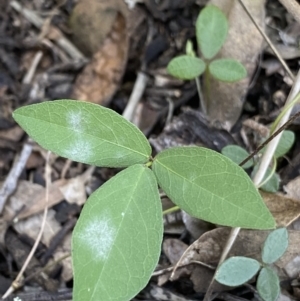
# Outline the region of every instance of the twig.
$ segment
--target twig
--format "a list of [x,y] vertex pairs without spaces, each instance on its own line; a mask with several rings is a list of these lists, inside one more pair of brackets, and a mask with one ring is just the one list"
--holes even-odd
[[206,117],[207,114],[207,110],[203,95],[201,87],[200,80],[197,76],[195,79],[195,80],[197,88],[197,90],[199,98],[200,108],[202,112]]
[[45,227],[48,210],[49,190],[49,189],[51,182],[51,169],[49,163],[50,151],[48,151],[46,161],[45,171],[46,187],[46,197],[45,195],[46,205],[44,211],[41,227],[36,240],[21,269],[15,280],[14,280],[12,284],[6,292],[2,297],[2,299],[6,299],[14,290],[19,288],[21,284],[21,280],[23,276],[23,274],[27,267],[37,248],[42,236]]
[[137,78],[135,82],[133,90],[131,94],[127,105],[123,113],[123,117],[128,120],[132,122],[133,118],[135,111],[137,105],[144,92],[147,83],[148,77],[144,72],[140,71],[139,70]]
[[17,182],[19,177],[23,170],[30,155],[32,151],[32,145],[27,143],[25,143],[19,157],[10,171],[0,191],[0,212],[1,214],[6,201],[10,195],[14,192],[17,186]]
[[72,218],[66,223],[64,225],[60,231],[53,237],[50,244],[48,248],[41,258],[40,257],[40,262],[44,265],[46,264],[49,259],[53,254],[56,249],[62,242],[67,233],[74,228],[75,224],[76,224],[77,218]]
[[[147,64],[145,57],[142,60],[140,71],[138,73],[133,89],[126,107],[122,115],[126,120],[132,121],[134,117],[134,115],[137,105],[141,98],[146,88],[148,77],[145,73],[144,71],[146,70]],[[148,23],[148,31],[147,36],[146,45],[150,45],[149,44],[153,38],[154,32],[152,24],[152,20],[151,22],[149,18]]]
[[[183,260],[189,252],[193,249],[195,244],[197,244],[198,240],[197,240],[187,248],[183,253],[178,261],[174,267],[173,266],[172,272],[170,276],[170,280],[173,281],[175,276],[175,272],[176,272],[178,268],[185,266],[185,264],[181,264]],[[199,261],[193,261],[193,263],[201,264],[201,265],[211,269],[215,270],[215,267],[212,266]]]
[[165,125],[166,125],[170,124],[173,116],[174,110],[174,102],[170,99],[172,98],[167,97],[166,100],[168,103],[168,114],[167,116]]
[[264,32],[253,17],[244,3],[243,0],[239,0],[240,3],[251,20],[270,47],[273,51],[276,56],[282,65],[283,67],[294,82],[294,76],[293,74],[283,59],[278,51],[269,38]]
[[216,270],[216,267],[205,263],[200,261],[194,261],[196,260],[183,264],[179,266],[171,266],[170,267],[159,270],[152,273],[151,277],[163,275],[163,274],[168,273],[173,271],[176,272],[173,270],[180,268],[186,267],[192,264],[195,264],[200,265],[207,268],[211,270]]
[[294,18],[297,22],[299,25],[300,23],[300,6],[298,2],[294,0],[279,0],[279,1],[287,10]]
[[[282,134],[282,131],[278,131],[280,132],[270,140],[262,157],[261,162],[257,171],[253,179],[253,181],[255,185],[259,185],[262,180],[267,169],[271,161],[276,149]],[[289,94],[284,109],[283,107],[283,111],[287,105],[288,106],[290,102],[294,101],[293,100],[299,92],[300,90],[300,71],[299,71],[293,86]],[[280,121],[275,129],[276,131],[288,121],[290,115],[293,108],[294,107],[290,107]]]
[[38,51],[35,55],[32,61],[31,65],[23,79],[22,83],[25,84],[30,84],[36,71],[36,69],[39,63],[43,56],[43,52],[42,51]]
[[69,159],[65,162],[65,163],[62,170],[61,175],[61,179],[65,179],[66,177],[66,175],[68,171],[69,170],[71,165],[73,161]]
[[[53,26],[49,26],[51,27],[49,28],[51,37],[55,40],[58,45],[68,53],[71,58],[76,59],[86,60],[85,56],[61,33],[58,29]],[[35,26],[40,29],[43,25],[45,21],[41,18],[34,12],[22,6],[19,2],[15,1],[10,1],[9,3],[15,10],[21,14],[29,21]]]
[[238,227],[236,228],[232,228],[229,236],[227,241],[220,258],[217,268],[209,285],[204,298],[203,301],[208,301],[212,298],[211,297],[213,290],[213,286],[215,282],[216,273],[220,267],[227,257],[241,229],[242,228]]
[[285,123],[277,130],[267,139],[260,145],[247,157],[239,164],[239,166],[243,166],[246,163],[251,159],[261,150],[276,136],[287,128],[293,121],[299,117],[300,117],[300,111],[294,115]]

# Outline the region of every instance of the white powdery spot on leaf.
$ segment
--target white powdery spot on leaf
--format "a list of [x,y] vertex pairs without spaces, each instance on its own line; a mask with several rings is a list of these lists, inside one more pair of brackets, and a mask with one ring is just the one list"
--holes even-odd
[[92,148],[90,143],[80,136],[74,141],[75,142],[70,143],[68,147],[64,150],[62,156],[66,157],[75,161],[88,162],[89,162],[91,157],[93,154]]
[[82,112],[80,111],[77,112],[73,111],[69,111],[71,112],[67,112],[66,117],[67,124],[74,130],[78,130],[82,123]]
[[108,215],[102,215],[104,216],[94,218],[84,225],[79,234],[78,233],[76,238],[80,240],[80,245],[89,253],[94,260],[101,261],[105,261],[108,257],[111,249],[114,243],[115,237],[116,239],[117,230]]

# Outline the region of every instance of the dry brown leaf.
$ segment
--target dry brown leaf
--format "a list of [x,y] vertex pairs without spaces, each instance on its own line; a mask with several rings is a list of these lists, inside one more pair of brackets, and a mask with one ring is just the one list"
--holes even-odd
[[76,39],[83,48],[82,49],[93,55],[91,62],[87,65],[77,79],[74,88],[72,98],[83,100],[103,105],[107,105],[115,92],[123,75],[127,60],[129,43],[128,28],[127,24],[128,12],[124,1],[120,0],[108,1],[89,0],[79,2],[74,11],[71,20],[71,25]]
[[42,157],[40,153],[36,152],[32,152],[28,159],[26,163],[26,169],[37,169],[37,168],[45,165],[45,161],[43,157]]
[[262,192],[260,192],[268,208],[272,214],[276,221],[276,223],[278,227],[286,227],[288,226],[297,219],[300,215],[300,202],[296,200],[277,193],[276,194],[264,192],[260,191]]
[[[4,220],[9,221],[19,212],[24,208],[29,210],[34,207],[37,203],[43,206],[42,210],[45,205],[45,189],[43,186],[26,181],[20,181],[16,191],[10,198],[6,204],[4,209],[3,216]],[[25,220],[20,221],[14,225],[15,229],[20,233],[26,234],[34,240],[35,240],[42,224],[43,214],[38,214],[29,218]],[[52,238],[57,232],[60,228],[59,223],[54,219],[55,211],[53,210],[49,210],[46,221],[46,225],[43,233],[42,240],[43,243],[48,246]],[[56,200],[58,195],[54,192],[50,191],[49,196],[49,200],[53,201]]]
[[15,142],[19,142],[24,134],[24,133],[23,129],[19,126],[16,126],[9,129],[1,130],[0,133],[0,138],[7,139]]
[[[39,214],[37,214],[26,219],[22,220],[15,224],[14,225],[15,230],[19,233],[27,235],[35,241],[37,237],[41,227],[43,218],[43,213]],[[54,210],[50,209],[47,214],[45,227],[42,236],[41,241],[47,246],[49,246],[52,239],[61,229],[61,226],[55,218],[55,216],[56,212]]]
[[286,192],[286,196],[300,201],[300,176],[292,180],[286,185],[284,187],[284,191]]
[[[27,218],[35,214],[43,211],[46,205],[45,196],[45,188],[40,185],[25,181],[20,181],[16,191],[9,201],[6,205],[4,211],[4,219],[10,221],[19,211],[18,218],[21,219]],[[70,203],[75,203],[82,206],[86,200],[85,183],[87,182],[94,170],[94,167],[89,167],[83,174],[71,179],[60,179],[52,183],[49,188],[48,209],[65,199]]]
[[[45,197],[45,189],[43,186],[26,181],[19,181],[19,183],[16,192],[11,196],[4,209],[4,218],[9,221],[19,212],[18,218],[21,219],[26,218],[32,215],[40,212],[44,209],[46,204]],[[48,206],[49,208],[63,200],[64,198],[58,187],[63,184],[67,183],[67,180],[58,180],[50,185],[49,190],[49,195]]]
[[59,189],[68,203],[75,203],[79,205],[83,205],[86,201],[86,194],[85,185],[88,180],[91,176],[95,168],[93,165],[92,167],[88,168],[83,174],[76,177],[68,180],[60,186],[59,185]]
[[[163,243],[163,250],[167,258],[168,258],[172,265],[176,265],[176,264],[182,256],[188,247],[187,245],[178,239],[165,239]],[[175,274],[173,278],[173,280],[175,280],[183,276],[189,275],[190,274],[189,269],[189,267],[183,267],[178,269],[177,269]],[[158,277],[158,285],[161,286],[165,284],[168,281],[171,274],[171,271],[163,274]]]
[[177,263],[181,257],[188,247],[188,245],[187,245],[178,239],[165,239],[163,243],[163,250],[165,254],[169,260],[173,265]]
[[[241,62],[247,70],[248,77],[241,81],[229,84],[212,79],[211,84],[211,91],[209,103],[207,105],[209,119],[220,122],[226,129],[230,129],[236,122],[240,115],[243,105],[244,98],[247,92],[248,86],[257,63],[257,58],[261,51],[263,39],[260,34],[247,15],[238,1],[234,0],[211,0],[209,3],[219,7],[226,13],[229,23],[229,33],[226,41],[218,55],[218,58],[234,58]],[[245,4],[258,24],[263,28],[265,12],[264,6],[265,0],[244,0]]]
[[188,231],[194,239],[198,239],[201,235],[210,230],[216,227],[212,224],[203,220],[193,217],[187,213],[183,211],[182,212],[182,218],[187,230],[189,230]]
[[74,8],[71,15],[69,24],[73,34],[75,44],[87,55],[91,56],[98,51],[111,31],[116,19],[117,14],[120,13],[126,18],[129,12],[123,0],[113,0],[109,1],[101,0],[80,0]]
[[159,118],[161,112],[151,109],[147,103],[143,102],[139,102],[136,107],[134,117],[133,115],[132,123],[136,125],[145,135],[148,135],[151,131]]
[[15,192],[9,199],[4,208],[3,215],[5,220],[9,221],[16,216],[19,212],[23,213],[36,205],[39,201],[36,197],[43,197],[44,199],[45,193],[45,189],[42,185],[20,180],[18,184],[17,188]]

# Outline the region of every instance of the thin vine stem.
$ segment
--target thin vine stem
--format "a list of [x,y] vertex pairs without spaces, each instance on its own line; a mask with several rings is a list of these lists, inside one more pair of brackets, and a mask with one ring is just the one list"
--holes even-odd
[[299,117],[300,117],[300,111],[294,115],[285,123],[280,127],[272,134],[260,145],[247,157],[238,165],[241,166],[242,166],[250,160],[261,150],[272,140],[279,134],[287,128],[293,121]]

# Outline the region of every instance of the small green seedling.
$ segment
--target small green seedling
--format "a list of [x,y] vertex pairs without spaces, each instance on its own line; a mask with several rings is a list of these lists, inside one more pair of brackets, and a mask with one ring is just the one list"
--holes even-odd
[[[273,193],[277,192],[279,188],[280,179],[279,175],[275,172],[277,164],[277,159],[284,156],[291,148],[295,141],[295,135],[292,131],[286,130],[282,134],[274,155],[274,159],[273,168],[268,168],[265,175],[260,188],[265,191]],[[228,157],[234,162],[238,164],[250,155],[246,150],[241,147],[237,145],[228,145],[221,150],[222,154]],[[245,169],[247,169],[254,166],[252,174],[255,174],[257,170],[257,166],[255,166],[255,162],[252,160],[247,162],[242,167]]]
[[259,263],[257,260],[245,257],[232,257],[228,259],[221,265],[216,274],[216,280],[220,283],[229,286],[238,286],[244,284],[256,275],[259,270],[260,270],[256,285],[260,297],[265,301],[275,301],[278,299],[280,292],[279,278],[270,265],[276,262],[284,253],[288,247],[288,231],[284,227],[271,232],[268,236],[264,244],[262,251],[262,263]]
[[134,297],[148,282],[160,256],[163,231],[162,207],[158,191],[158,185],[175,204],[193,216],[220,225],[253,229],[275,229],[275,221],[250,178],[244,170],[225,156],[209,149],[198,147],[176,147],[162,151],[155,158],[151,158],[151,147],[147,139],[139,129],[112,110],[87,102],[68,100],[57,100],[30,105],[16,110],[13,116],[20,126],[41,146],[63,157],[76,161],[103,167],[126,168],[105,183],[88,198],[73,232],[72,241],[72,256],[74,276],[73,301],[127,301]]
[[209,5],[202,9],[196,22],[196,36],[199,49],[201,53],[201,58],[197,58],[190,41],[188,41],[186,48],[186,55],[178,56],[171,60],[167,67],[168,72],[175,77],[185,80],[198,79],[199,76],[203,74],[204,94],[205,98],[209,100],[210,88],[210,77],[212,76],[219,81],[230,82],[235,82],[246,77],[247,72],[244,66],[236,60],[231,58],[213,59],[217,54],[219,52],[225,41],[228,33],[228,22],[226,16],[217,6]]

